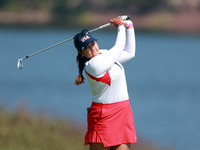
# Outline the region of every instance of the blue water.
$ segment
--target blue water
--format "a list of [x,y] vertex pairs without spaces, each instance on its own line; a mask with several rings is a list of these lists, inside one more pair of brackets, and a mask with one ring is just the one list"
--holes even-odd
[[[138,140],[143,139],[151,141],[159,146],[164,148],[173,146],[176,150],[196,150],[200,149],[200,108],[200,36],[194,35],[183,35],[155,33],[144,33],[136,31],[136,57],[130,61],[124,64],[126,74],[131,106],[132,106],[136,129],[138,136]],[[39,113],[47,112],[51,115],[63,117],[67,119],[72,119],[86,127],[86,107],[90,106],[92,97],[88,83],[80,86],[75,86],[74,81],[77,75],[77,66],[75,59],[77,53],[71,41],[24,60],[24,69],[18,70],[16,66],[18,59],[52,45],[72,37],[80,30],[48,29],[22,29],[17,28],[9,29],[0,29],[0,102],[6,104],[7,109],[11,111],[21,105],[27,108],[32,112]],[[100,48],[110,48],[115,44],[116,31],[104,30],[93,32],[93,36],[97,37]]]

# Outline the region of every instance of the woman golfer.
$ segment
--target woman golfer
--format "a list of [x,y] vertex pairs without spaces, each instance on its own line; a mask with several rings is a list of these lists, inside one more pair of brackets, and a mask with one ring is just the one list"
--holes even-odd
[[109,50],[99,50],[98,44],[96,39],[86,30],[84,30],[80,33],[74,36],[74,44],[78,51],[77,62],[78,60],[79,74],[75,80],[75,84],[78,85],[84,83],[84,78],[82,74],[83,70],[85,71],[88,81],[91,87],[91,91],[93,95],[93,101],[87,117],[88,125],[88,130],[85,136],[85,145],[90,145],[90,150],[130,150],[130,143],[137,143],[137,138],[135,130],[132,112],[129,101],[129,96],[127,91],[127,87],[125,75],[123,66],[121,64],[129,60],[135,56],[135,37],[133,25],[130,20],[124,22],[122,18],[115,18],[110,20],[118,30],[115,45]]

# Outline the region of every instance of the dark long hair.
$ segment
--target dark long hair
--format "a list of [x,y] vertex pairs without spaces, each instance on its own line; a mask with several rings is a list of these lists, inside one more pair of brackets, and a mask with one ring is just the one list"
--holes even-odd
[[88,37],[89,35],[89,41],[92,40],[98,40],[94,38],[93,39],[92,35],[90,35],[87,29],[85,29],[81,31],[81,33],[76,34],[73,39],[74,40],[74,44],[78,51],[78,56],[77,54],[76,60],[78,64],[79,71],[79,75],[77,77],[75,81],[75,84],[78,85],[84,83],[84,79],[85,79],[83,75],[84,65],[85,67],[85,62],[89,60],[89,59],[85,57],[80,54],[82,51],[82,49],[86,48],[87,45],[83,44],[85,43],[81,41],[81,38],[87,34]]
[[85,79],[83,75],[83,71],[85,66],[85,62],[89,60],[89,59],[83,56],[79,53],[78,54],[76,58],[76,60],[78,64],[79,74],[76,79],[75,83],[78,85],[84,83],[84,79]]

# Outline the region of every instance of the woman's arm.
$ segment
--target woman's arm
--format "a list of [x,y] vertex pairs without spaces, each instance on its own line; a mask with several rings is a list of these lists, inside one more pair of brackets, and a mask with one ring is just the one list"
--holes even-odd
[[118,60],[121,63],[127,62],[128,61],[134,57],[135,57],[135,46],[136,48],[135,35],[134,28],[132,23],[130,20],[126,22],[129,23],[125,26],[127,26],[126,42],[124,51],[122,52]]

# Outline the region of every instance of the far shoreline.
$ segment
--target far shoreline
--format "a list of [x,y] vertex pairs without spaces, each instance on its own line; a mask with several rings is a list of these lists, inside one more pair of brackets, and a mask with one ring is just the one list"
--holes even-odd
[[[87,12],[83,14],[76,16],[72,16],[68,18],[63,19],[59,19],[49,12],[45,12],[43,11],[39,12],[34,11],[14,12],[6,12],[0,11],[0,27],[6,28],[7,27],[25,27],[44,28],[48,27],[57,28],[85,28],[83,27],[92,28],[97,27],[104,24],[109,22],[109,19],[115,17],[120,15],[116,13],[97,13]],[[153,12],[143,15],[139,15],[131,14],[131,20],[133,21],[135,29],[140,31],[144,31],[165,32],[186,33],[200,34],[200,11],[181,12],[177,13],[173,13],[165,11],[159,12]],[[71,20],[68,22],[65,20]]]

